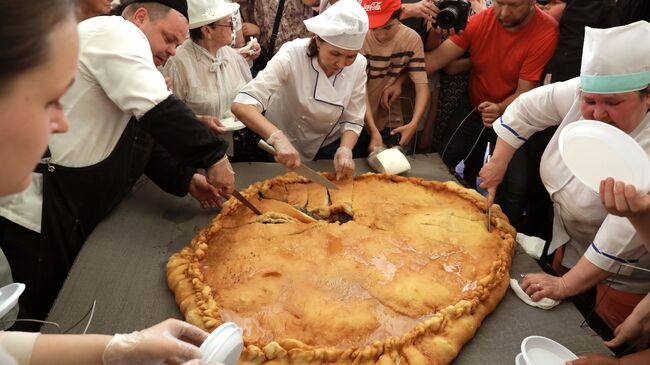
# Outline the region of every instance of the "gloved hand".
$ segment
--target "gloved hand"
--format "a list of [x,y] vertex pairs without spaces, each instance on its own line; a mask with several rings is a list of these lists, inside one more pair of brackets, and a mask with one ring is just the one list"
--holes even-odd
[[195,359],[188,362],[181,364],[184,365],[224,365],[224,364],[216,362],[214,362],[208,363],[200,359]]
[[235,174],[229,161],[227,156],[224,156],[223,158],[213,165],[207,170],[207,181],[213,186],[218,189],[219,194],[225,198],[229,198],[235,186]]
[[267,142],[273,146],[276,151],[275,160],[289,168],[299,167],[301,163],[299,153],[294,147],[285,135],[281,130],[277,130],[277,131],[271,134],[267,140]]
[[350,148],[342,146],[338,148],[335,154],[334,159],[334,166],[336,173],[336,178],[337,180],[351,176],[354,171],[355,167],[355,163],[352,156],[352,152]]
[[102,356],[103,365],[153,365],[180,364],[184,361],[201,358],[201,353],[198,346],[207,338],[208,333],[188,323],[173,319],[169,319],[147,329],[127,334],[116,334],[107,345]]

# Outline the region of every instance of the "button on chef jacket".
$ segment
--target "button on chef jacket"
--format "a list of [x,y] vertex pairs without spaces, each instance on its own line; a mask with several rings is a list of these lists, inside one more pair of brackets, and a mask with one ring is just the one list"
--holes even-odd
[[328,78],[315,57],[308,57],[306,52],[310,39],[306,38],[285,43],[262,71],[240,91],[234,102],[256,106],[259,111],[265,113],[265,117],[278,128],[283,131],[300,154],[302,161],[313,160],[320,148],[329,144],[340,138],[341,134],[349,130],[359,134],[363,128],[365,111],[366,69],[367,62],[364,56],[358,54],[354,63]]

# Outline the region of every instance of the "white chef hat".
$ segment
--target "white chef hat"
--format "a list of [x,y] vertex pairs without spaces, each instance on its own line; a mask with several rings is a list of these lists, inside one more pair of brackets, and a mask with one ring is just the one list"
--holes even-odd
[[187,0],[189,19],[189,29],[193,29],[205,25],[213,23],[219,20],[232,15],[239,9],[239,4],[227,2],[224,0]]
[[642,20],[634,23],[623,26],[604,29],[597,29],[586,27],[581,68],[581,87],[584,92],[607,94],[628,92],[643,89],[650,84],[650,38],[650,23]]
[[324,12],[317,16],[304,20],[304,24],[309,31],[317,35],[325,41],[337,47],[348,50],[358,50],[362,48],[368,28],[368,17],[366,12],[360,4],[355,0],[340,0],[333,5],[327,8]]

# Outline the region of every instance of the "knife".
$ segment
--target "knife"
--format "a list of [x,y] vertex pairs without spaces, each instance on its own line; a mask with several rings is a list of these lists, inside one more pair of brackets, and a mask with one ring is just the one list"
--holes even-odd
[[[491,205],[487,207],[487,229],[488,233],[491,233]],[[490,142],[487,143],[487,144],[484,161],[484,165],[489,163],[491,155],[490,154]]]
[[245,206],[255,213],[257,215],[262,215],[262,212],[258,209],[247,199],[236,190],[235,189],[232,193],[233,196]]
[[[313,182],[321,185],[327,188],[337,190],[339,189],[339,187],[312,169],[302,163],[300,167],[288,169],[302,176],[307,178]],[[258,143],[258,147],[263,150],[272,155],[275,156],[276,152],[273,146],[272,146],[262,139]]]

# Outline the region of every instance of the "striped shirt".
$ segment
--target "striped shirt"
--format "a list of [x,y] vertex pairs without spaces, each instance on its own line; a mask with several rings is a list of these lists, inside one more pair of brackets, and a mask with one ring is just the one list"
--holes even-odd
[[428,83],[425,67],[423,45],[421,39],[416,32],[400,23],[399,30],[393,38],[382,43],[377,40],[371,31],[367,34],[364,45],[361,51],[368,61],[367,71],[368,77],[367,89],[370,105],[370,109],[373,113],[376,126],[380,131],[386,127],[394,128],[404,124],[401,117],[401,110],[399,100],[391,106],[391,121],[389,125],[388,112],[380,106],[380,98],[385,87],[393,82],[404,72],[408,72],[411,79],[415,84]]

